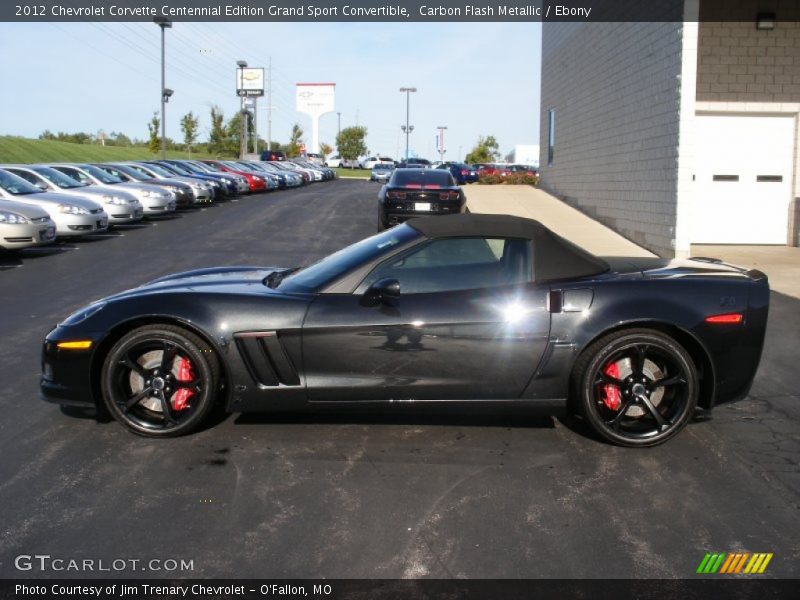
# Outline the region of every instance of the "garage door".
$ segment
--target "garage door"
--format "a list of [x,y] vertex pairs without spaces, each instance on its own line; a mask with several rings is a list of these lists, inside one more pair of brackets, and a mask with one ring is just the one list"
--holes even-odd
[[771,116],[697,116],[696,161],[695,173],[696,191],[692,221],[692,243],[750,244],[785,244],[787,240],[788,209],[792,194],[792,166],[794,150],[795,128],[793,117]]

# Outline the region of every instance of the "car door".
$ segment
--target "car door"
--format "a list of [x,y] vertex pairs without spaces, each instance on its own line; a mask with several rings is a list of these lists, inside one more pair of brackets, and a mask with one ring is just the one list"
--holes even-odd
[[[546,301],[549,288],[533,283],[531,275],[531,245],[530,240],[461,238],[434,240],[393,257],[375,268],[351,294],[320,294],[310,307],[303,328],[303,358],[310,401],[382,400],[502,399],[519,397],[533,375],[546,347],[551,323]],[[400,295],[395,300],[376,300],[369,292],[375,283],[390,280],[399,281]]]

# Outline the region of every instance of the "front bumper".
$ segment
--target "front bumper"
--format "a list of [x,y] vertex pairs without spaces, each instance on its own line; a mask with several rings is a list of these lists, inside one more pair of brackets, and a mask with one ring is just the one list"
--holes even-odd
[[0,225],[0,248],[11,250],[43,245],[51,243],[55,240],[56,234],[56,227],[52,220],[48,220],[41,222],[36,222],[28,224]]
[[94,351],[101,339],[103,334],[80,334],[81,339],[93,339],[92,348],[85,350],[64,350],[57,347],[58,341],[68,341],[71,337],[68,332],[69,328],[58,327],[49,333],[44,342],[42,352],[39,398],[46,401],[64,405],[83,406],[95,406],[95,400],[91,382],[91,367]]
[[114,205],[108,204],[106,206],[110,224],[127,224],[139,221],[143,218],[144,211],[142,207],[131,204],[123,205]]
[[108,227],[109,219],[108,215],[104,212],[93,214],[79,215],[59,214],[55,220],[57,227],[56,233],[58,237],[74,237],[106,231]]

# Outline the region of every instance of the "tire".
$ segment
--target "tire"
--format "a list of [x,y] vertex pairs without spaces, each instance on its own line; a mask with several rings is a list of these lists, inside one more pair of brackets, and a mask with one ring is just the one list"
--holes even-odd
[[110,350],[104,361],[101,373],[101,390],[105,405],[112,416],[121,424],[136,434],[148,437],[174,437],[189,433],[202,423],[212,409],[219,389],[220,367],[218,359],[212,348],[198,336],[180,327],[168,325],[148,325],[136,329],[123,336]]
[[630,329],[607,335],[590,345],[577,361],[574,369],[573,392],[580,414],[596,433],[605,440],[617,445],[629,447],[651,447],[665,442],[679,433],[689,422],[697,405],[699,393],[699,376],[689,353],[674,339],[658,331],[647,329]]
[[383,211],[379,208],[378,212],[377,227],[377,231],[379,232],[383,231],[387,229],[388,225],[385,220],[383,215]]

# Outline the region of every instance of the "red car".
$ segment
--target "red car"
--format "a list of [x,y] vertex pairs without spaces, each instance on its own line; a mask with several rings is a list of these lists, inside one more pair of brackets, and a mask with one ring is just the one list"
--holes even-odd
[[259,192],[267,191],[267,185],[265,179],[253,173],[236,169],[224,161],[214,160],[201,160],[200,162],[211,165],[218,170],[225,172],[230,172],[245,177],[248,183],[250,193]]

